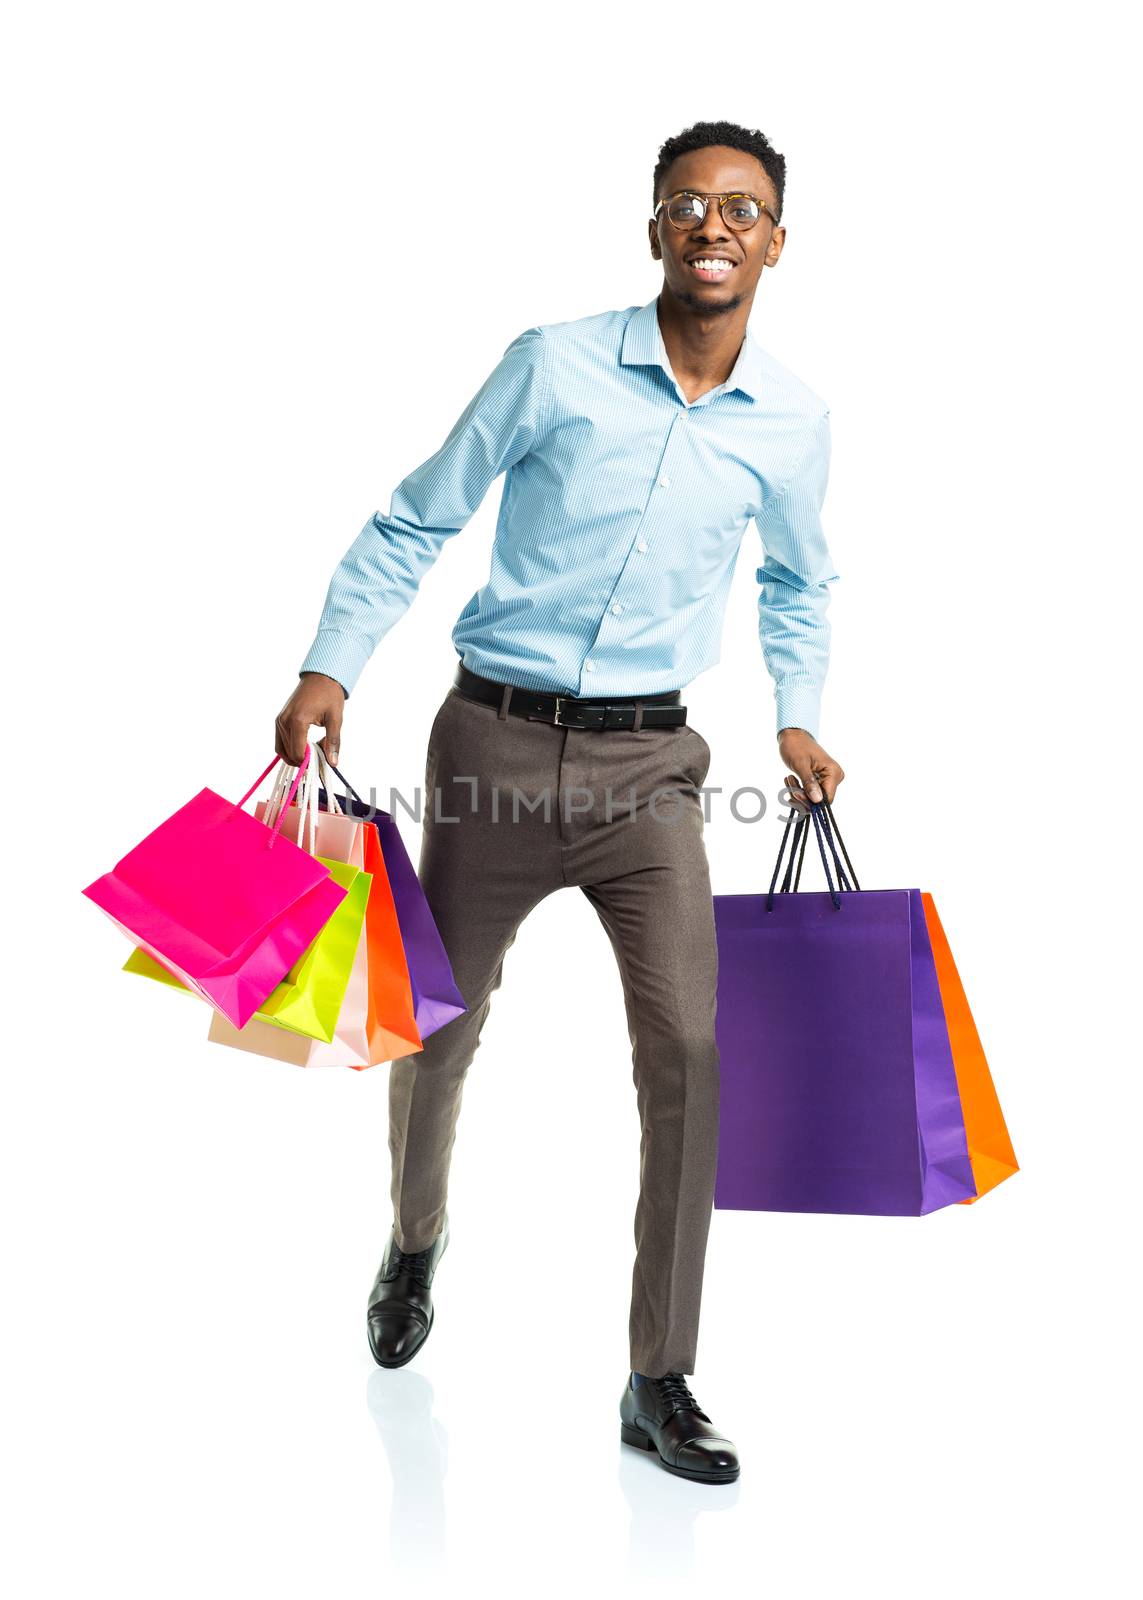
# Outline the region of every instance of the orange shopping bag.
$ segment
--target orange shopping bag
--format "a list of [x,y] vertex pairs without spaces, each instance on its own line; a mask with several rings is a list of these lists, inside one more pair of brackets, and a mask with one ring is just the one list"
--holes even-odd
[[377,829],[370,824],[363,824],[365,863],[373,883],[365,923],[368,970],[368,1006],[366,1020],[367,1058],[361,1065],[374,1065],[420,1051],[424,1047],[415,1019],[414,999],[397,913]]
[[993,1081],[960,977],[931,894],[922,890],[921,897],[937,975],[955,1069],[969,1156],[977,1193],[963,1202],[969,1204],[1019,1170]]

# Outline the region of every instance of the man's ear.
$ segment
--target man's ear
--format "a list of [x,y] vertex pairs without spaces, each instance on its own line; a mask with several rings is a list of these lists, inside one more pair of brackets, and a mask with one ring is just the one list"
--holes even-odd
[[655,218],[649,219],[649,235],[652,258],[655,260],[661,260],[661,249],[658,237],[658,227]]
[[771,268],[777,264],[784,246],[785,234],[785,227],[779,227],[774,229],[767,247],[763,263]]

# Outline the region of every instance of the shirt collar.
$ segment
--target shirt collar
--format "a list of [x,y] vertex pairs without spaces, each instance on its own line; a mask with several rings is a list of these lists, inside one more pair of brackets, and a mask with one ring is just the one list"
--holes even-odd
[[[671,369],[658,321],[657,298],[637,310],[629,319],[624,330],[620,361],[627,365],[658,365],[673,382],[677,382]],[[736,363],[721,392],[741,390],[753,399],[761,397],[763,380],[761,351],[747,330]]]

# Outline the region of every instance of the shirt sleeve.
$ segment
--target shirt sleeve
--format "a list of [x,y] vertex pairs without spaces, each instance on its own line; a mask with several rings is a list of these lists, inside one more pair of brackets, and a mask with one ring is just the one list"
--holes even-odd
[[545,398],[547,344],[542,330],[535,326],[518,335],[508,346],[501,360],[458,419],[440,449],[401,482],[392,495],[387,516],[377,512],[354,541],[333,574],[315,638],[299,672],[319,672],[336,679],[349,695],[375,647],[410,605],[422,579],[438,557],[445,541],[463,528],[477,510],[496,477],[526,455],[541,433]]
[[821,525],[821,511],[828,480],[830,453],[829,410],[817,417],[809,445],[791,479],[765,503],[756,519],[764,552],[763,564],[757,568],[759,633],[766,666],[773,680],[779,733],[784,727],[801,727],[818,738],[821,696],[828,667],[831,628],[826,614],[830,598],[829,584],[838,579]]

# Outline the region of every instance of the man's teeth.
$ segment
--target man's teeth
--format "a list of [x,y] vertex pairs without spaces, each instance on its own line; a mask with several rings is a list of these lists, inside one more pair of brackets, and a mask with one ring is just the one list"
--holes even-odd
[[711,271],[728,271],[733,269],[733,263],[720,259],[697,259],[691,261],[691,265],[700,270]]

